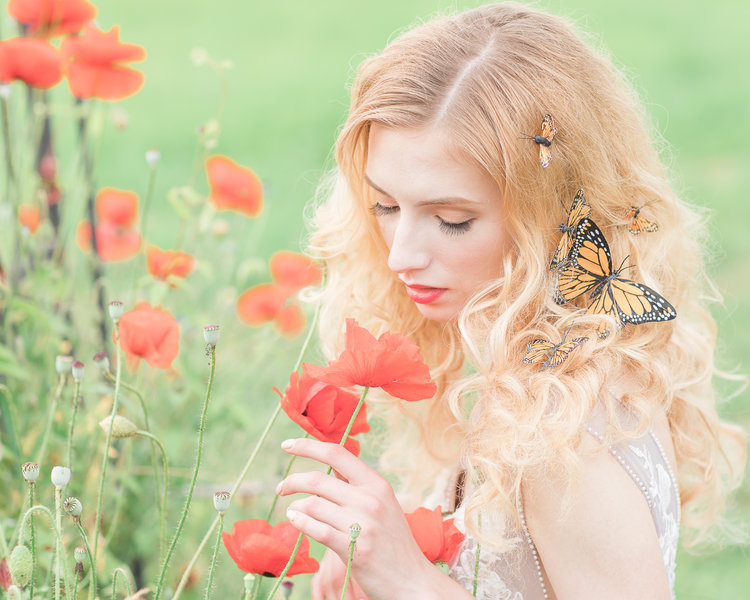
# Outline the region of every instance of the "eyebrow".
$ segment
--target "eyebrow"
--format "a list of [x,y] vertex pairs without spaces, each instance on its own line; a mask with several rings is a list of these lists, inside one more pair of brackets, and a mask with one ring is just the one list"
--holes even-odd
[[[416,203],[417,206],[446,205],[452,205],[457,203],[476,204],[480,204],[477,201],[459,196],[451,196],[449,197],[438,198],[434,199],[421,201]],[[391,198],[395,197],[373,182],[367,174],[365,174],[364,178],[367,184],[375,190]]]

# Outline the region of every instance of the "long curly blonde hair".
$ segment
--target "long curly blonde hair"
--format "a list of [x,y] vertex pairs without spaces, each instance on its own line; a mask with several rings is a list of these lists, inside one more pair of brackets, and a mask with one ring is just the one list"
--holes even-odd
[[[469,516],[490,505],[514,516],[522,480],[540,470],[554,468],[574,482],[581,464],[578,448],[584,426],[596,402],[614,411],[607,387],[614,373],[625,374],[638,391],[618,398],[638,418],[637,428],[614,432],[610,440],[644,433],[659,410],[666,412],[674,444],[683,509],[683,523],[700,537],[719,515],[729,490],[739,485],[745,462],[743,433],[718,419],[713,392],[715,325],[705,305],[716,295],[703,270],[703,217],[677,196],[668,180],[643,109],[633,89],[605,55],[592,49],[565,20],[516,3],[486,5],[451,18],[439,17],[400,36],[380,54],[363,62],[352,85],[350,113],[336,143],[337,168],[315,213],[310,249],[327,264],[327,281],[322,293],[320,332],[324,352],[331,356],[341,349],[344,318],[352,316],[375,334],[388,330],[407,334],[419,345],[439,388],[433,400],[417,405],[383,399],[388,414],[403,425],[399,435],[389,438],[389,453],[410,485],[419,486],[439,468],[458,457],[477,475],[468,507]],[[449,132],[456,149],[490,173],[501,189],[511,247],[505,256],[503,274],[471,299],[456,322],[445,324],[424,319],[386,263],[387,250],[369,207],[374,203],[364,177],[371,124],[394,128],[439,127]],[[578,188],[583,188],[594,218],[608,240],[615,265],[628,256],[628,277],[661,292],[677,309],[677,320],[617,328],[611,318],[583,314],[584,298],[561,306],[553,301],[558,273],[548,267],[560,235],[558,229]],[[530,341],[541,336],[556,342],[572,324],[590,338],[558,368],[542,370],[521,362]],[[551,147],[552,162],[545,170],[540,167],[537,144],[527,138],[538,134],[543,115],[553,114],[558,130]],[[658,232],[632,236],[625,226],[627,209],[648,204],[643,213],[660,226]],[[602,341],[593,331],[604,320],[612,334]]]

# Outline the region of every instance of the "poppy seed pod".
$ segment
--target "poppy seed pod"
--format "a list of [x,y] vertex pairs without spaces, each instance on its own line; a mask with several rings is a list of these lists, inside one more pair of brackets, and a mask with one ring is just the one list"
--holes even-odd
[[99,352],[94,355],[92,359],[95,364],[103,371],[108,372],[110,369],[110,363],[109,358],[106,352]]
[[69,483],[71,477],[71,473],[70,468],[63,466],[54,466],[51,472],[51,480],[53,484],[56,488],[61,488],[65,486]]
[[256,576],[252,573],[246,573],[243,578],[245,590],[248,595],[252,593]]
[[122,316],[124,312],[124,304],[119,301],[113,301],[109,303],[109,315],[116,324]]
[[80,517],[83,508],[81,501],[74,497],[69,497],[63,502],[63,507],[66,513],[72,517],[76,518]]
[[8,560],[8,566],[11,573],[12,580],[18,587],[23,588],[28,584],[31,578],[32,568],[32,552],[24,545],[17,545],[12,551]]
[[230,493],[225,491],[219,491],[214,494],[214,504],[215,508],[219,513],[223,513],[227,511],[229,507],[230,503],[231,497]]
[[79,546],[74,549],[74,560],[77,562],[83,562],[86,560],[88,553],[85,547]]
[[72,363],[71,371],[73,376],[74,381],[78,383],[82,381],[84,374],[84,368],[85,366],[83,362],[77,360]]
[[215,347],[219,339],[220,331],[220,325],[210,325],[208,326],[204,326],[203,330],[205,342],[210,346]]
[[21,600],[22,597],[20,588],[15,585],[9,585],[7,592],[7,596],[9,600]]
[[285,580],[281,585],[281,594],[284,599],[290,598],[293,589],[294,583],[290,580]]
[[145,156],[147,164],[152,168],[156,167],[159,162],[161,157],[161,153],[157,150],[153,149],[149,149],[146,153]]
[[57,355],[55,361],[55,367],[57,374],[63,375],[71,371],[73,360],[72,356],[61,355]]
[[40,472],[40,468],[38,463],[32,462],[27,462],[22,465],[22,474],[25,480],[31,482],[35,482],[38,478]]

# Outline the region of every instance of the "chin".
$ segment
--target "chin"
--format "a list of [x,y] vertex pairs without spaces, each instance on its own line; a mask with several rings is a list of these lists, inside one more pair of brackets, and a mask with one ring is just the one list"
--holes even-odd
[[418,311],[427,319],[433,321],[445,323],[454,321],[457,319],[459,311],[455,307],[447,306],[439,306],[436,304],[416,304]]

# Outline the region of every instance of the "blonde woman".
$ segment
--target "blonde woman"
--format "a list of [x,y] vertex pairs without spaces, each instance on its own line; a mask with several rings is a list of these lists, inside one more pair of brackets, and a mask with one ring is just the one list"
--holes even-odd
[[[696,540],[719,518],[725,495],[737,484],[745,463],[743,434],[718,420],[712,388],[714,325],[703,300],[709,287],[701,261],[701,219],[670,187],[635,94],[609,60],[584,43],[565,21],[521,5],[504,3],[481,7],[451,18],[439,18],[404,34],[360,67],[353,85],[350,113],[337,142],[337,170],[329,196],[317,209],[312,247],[327,266],[320,331],[324,349],[331,357],[342,349],[345,317],[354,317],[373,333],[403,332],[419,345],[439,390],[431,401],[408,404],[380,397],[378,405],[391,424],[381,467],[399,476],[399,497],[383,476],[340,447],[307,439],[285,443],[288,452],[333,465],[338,479],[311,472],[292,474],[278,486],[280,494],[308,493],[291,504],[288,515],[294,526],[330,548],[313,583],[313,600],[340,598],[351,523],[361,524],[347,598],[398,599],[632,599],[666,600],[673,596],[678,528]],[[447,575],[426,561],[411,535],[402,512],[428,502],[452,513],[467,536]],[[594,246],[604,272],[586,294],[568,294],[565,284],[582,272],[586,244]],[[548,350],[566,337],[579,343],[558,361],[524,362],[535,339],[546,340]],[[615,295],[619,310],[602,301],[617,278],[636,281],[649,306]],[[629,231],[631,207],[644,207],[640,216],[657,225],[637,236]],[[581,188],[590,212],[576,220],[567,213]],[[607,271],[602,245],[606,243],[612,262]]]

